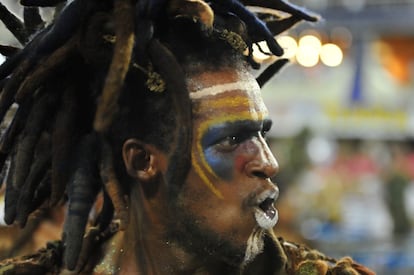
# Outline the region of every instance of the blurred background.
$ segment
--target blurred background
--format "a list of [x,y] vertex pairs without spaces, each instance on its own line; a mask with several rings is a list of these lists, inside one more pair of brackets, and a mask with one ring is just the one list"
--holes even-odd
[[[269,136],[269,143],[279,162],[280,171],[275,180],[281,189],[281,196],[277,204],[280,216],[276,231],[286,239],[308,244],[321,250],[330,256],[341,257],[349,255],[381,274],[414,274],[414,107],[414,57],[414,0],[290,0],[295,4],[303,6],[321,15],[322,20],[316,24],[303,23],[292,31],[278,36],[278,41],[285,49],[285,57],[291,60],[290,65],[264,86],[263,95],[270,111],[274,124]],[[38,230],[37,238],[29,239],[26,233],[18,230],[4,232],[0,225],[0,256],[10,254],[10,248],[15,253],[42,245],[46,239],[60,236],[61,210],[51,213],[38,213],[48,218],[46,223],[29,225],[28,231]],[[0,23],[0,44],[19,45]],[[21,11],[15,0],[0,0],[18,15]],[[254,57],[265,64],[270,64],[271,60],[257,50]],[[51,16],[51,10],[42,9],[43,17]]]
[[[264,86],[263,94],[274,122],[268,139],[279,163],[280,171],[275,180],[280,187],[281,195],[278,204],[280,219],[277,230],[284,238],[307,243],[331,255],[339,257],[349,255],[381,274],[414,274],[414,40],[414,0],[304,0],[290,2],[305,6],[321,15],[322,21],[316,24],[302,24],[293,30],[280,36],[278,40],[286,49],[285,56],[291,60],[290,65]],[[256,58],[268,63],[267,56],[257,51]]]

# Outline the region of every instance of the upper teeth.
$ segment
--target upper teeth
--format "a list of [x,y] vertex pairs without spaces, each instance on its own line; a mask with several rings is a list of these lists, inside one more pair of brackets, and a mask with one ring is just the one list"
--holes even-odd
[[271,199],[276,200],[278,196],[278,191],[274,190],[268,190],[264,192],[257,198],[257,204],[259,204],[266,200],[267,199]]

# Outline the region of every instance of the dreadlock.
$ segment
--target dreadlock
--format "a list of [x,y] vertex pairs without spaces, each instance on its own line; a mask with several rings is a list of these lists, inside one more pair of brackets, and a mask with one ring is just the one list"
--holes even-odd
[[[69,3],[63,0],[21,0],[24,10],[24,23],[0,3],[0,18],[24,47],[20,49],[1,45],[0,49],[8,58],[0,67],[0,121],[17,106],[12,119],[0,140],[0,166],[5,172],[6,194],[5,223],[24,226],[30,214],[37,209],[52,207],[68,199],[68,209],[63,236],[65,265],[72,270],[82,261],[88,238],[83,239],[89,214],[99,192],[103,192],[104,203],[94,229],[103,233],[115,218],[120,220],[120,230],[125,229],[127,222],[127,199],[128,189],[120,162],[120,145],[128,137],[135,136],[156,145],[174,159],[174,167],[167,172],[171,182],[180,182],[188,171],[190,160],[191,105],[185,82],[186,64],[195,59],[211,55],[211,67],[225,64],[216,60],[222,55],[223,44],[257,69],[258,65],[252,58],[252,45],[266,40],[272,55],[282,56],[283,50],[273,37],[302,20],[317,21],[316,17],[297,7],[282,0],[213,0],[208,2],[183,0],[75,0]],[[257,78],[262,86],[287,62],[280,58]],[[39,16],[39,7],[57,7],[54,22],[48,25]],[[246,5],[263,7],[275,11],[264,21],[247,9]],[[90,231],[87,236],[96,236],[96,231]],[[206,47],[206,43],[216,44],[216,47]],[[176,31],[185,27],[188,31]]]

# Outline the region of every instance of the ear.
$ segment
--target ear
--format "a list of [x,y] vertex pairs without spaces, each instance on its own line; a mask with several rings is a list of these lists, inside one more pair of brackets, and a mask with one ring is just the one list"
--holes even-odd
[[142,182],[148,182],[154,179],[157,175],[159,171],[157,157],[159,153],[153,145],[146,144],[139,140],[135,139],[128,139],[123,143],[122,153],[125,166],[128,174],[132,177]]

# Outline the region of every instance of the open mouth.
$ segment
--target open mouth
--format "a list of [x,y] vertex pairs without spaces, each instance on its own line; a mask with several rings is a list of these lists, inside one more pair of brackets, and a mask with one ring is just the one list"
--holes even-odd
[[254,215],[257,223],[261,228],[265,229],[269,229],[275,226],[278,220],[278,212],[274,205],[275,200],[277,199],[278,193],[277,191],[268,191],[263,193],[258,197],[257,204],[255,208]]

